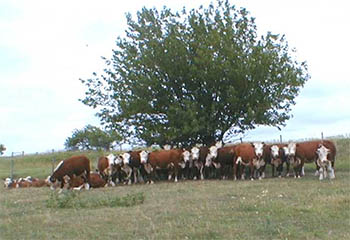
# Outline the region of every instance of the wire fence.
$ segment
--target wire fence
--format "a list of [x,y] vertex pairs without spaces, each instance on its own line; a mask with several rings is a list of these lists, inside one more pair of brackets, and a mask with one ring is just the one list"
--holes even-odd
[[[40,153],[31,154],[27,154],[23,151],[19,152],[12,152],[10,157],[10,169],[9,176],[12,180],[15,172],[16,160],[26,156],[33,156],[40,155]],[[68,152],[63,150],[55,151],[53,148],[50,152],[52,156],[51,161],[51,173],[53,172],[57,164],[57,160],[61,160],[62,159],[57,159],[57,154],[66,152]],[[283,143],[283,137],[284,136],[280,135],[278,140],[271,141],[271,143],[277,143],[275,142]],[[330,139],[339,137],[340,138],[350,138],[350,134],[340,136],[330,137]],[[244,138],[240,138],[236,140],[236,143],[240,143],[244,142]],[[295,142],[298,142],[310,140],[312,139],[298,139],[300,140],[295,140]],[[321,140],[323,140],[324,136],[323,132],[320,133]],[[85,153],[85,150],[80,152]],[[119,151],[122,151],[121,147]],[[95,160],[97,161],[97,157]],[[4,157],[7,158],[9,157]]]

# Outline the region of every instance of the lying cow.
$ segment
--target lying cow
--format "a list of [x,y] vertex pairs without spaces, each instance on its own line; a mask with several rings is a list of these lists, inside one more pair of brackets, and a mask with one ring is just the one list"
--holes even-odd
[[[254,178],[255,169],[258,174],[259,179],[262,179],[264,176],[264,172],[260,170],[266,165],[265,161],[263,157],[263,153],[264,143],[262,142],[263,143],[257,142],[259,143],[243,143],[239,144],[235,147],[234,156],[235,154],[234,161],[234,180],[236,180],[238,176],[241,176],[242,181],[245,177],[244,176],[244,171],[246,166],[250,166],[250,179],[253,180]],[[240,169],[240,173],[238,175],[238,169]]]
[[7,188],[18,188],[35,187],[39,187],[48,186],[48,185],[44,179],[34,178],[33,178],[29,176],[25,178],[20,178],[16,180],[15,179],[7,178],[5,179],[4,183],[4,187]]
[[56,181],[60,182],[60,188],[63,189],[65,182],[64,177],[68,176],[71,180],[74,176],[79,176],[80,174],[84,178],[85,188],[89,190],[90,184],[90,161],[87,157],[83,155],[78,155],[80,156],[74,156],[67,159],[61,161],[57,166],[53,172],[51,176],[48,177],[48,182],[51,186],[53,189],[53,185]]
[[[107,179],[102,178],[100,174],[91,172],[90,175],[90,183],[92,188],[99,188],[107,186],[108,184],[106,180]],[[68,180],[69,186],[69,187],[78,189],[82,188],[83,185],[84,187],[84,177],[80,176],[73,176],[73,178]]]

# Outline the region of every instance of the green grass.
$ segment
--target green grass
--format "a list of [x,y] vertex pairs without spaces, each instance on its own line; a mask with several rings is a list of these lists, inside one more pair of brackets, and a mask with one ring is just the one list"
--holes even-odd
[[[350,239],[350,139],[336,141],[338,154],[336,162],[336,179],[320,181],[314,175],[314,164],[306,164],[306,176],[300,179],[288,178],[269,178],[259,181],[206,180],[202,181],[158,182],[153,185],[145,185],[141,184],[94,189],[77,193],[65,192],[62,198],[48,188],[14,189],[8,190],[0,187],[0,239],[270,239]],[[37,160],[25,157],[17,160],[14,173],[19,174],[46,177],[51,171],[51,156],[38,156]],[[0,168],[2,177],[8,176],[9,164],[1,158]],[[86,153],[94,162],[99,153]],[[70,203],[61,206],[59,201],[65,202],[65,196]]]

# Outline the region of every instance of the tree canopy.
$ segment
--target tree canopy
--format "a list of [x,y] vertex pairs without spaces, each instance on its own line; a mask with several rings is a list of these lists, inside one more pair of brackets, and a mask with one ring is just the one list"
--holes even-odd
[[92,79],[80,79],[87,88],[86,97],[81,100],[84,104],[98,109],[97,115],[101,118],[101,122],[112,129],[116,129],[126,139],[135,137],[149,144],[179,144],[208,143],[221,139],[226,130],[233,126],[243,131],[255,128],[258,124],[278,127],[285,126],[286,122],[291,116],[291,108],[300,89],[309,78],[306,62],[297,62],[294,50],[290,50],[285,36],[269,32],[258,37],[255,21],[244,8],[238,9],[227,1],[218,1],[215,5],[211,4],[206,8],[202,7],[188,11],[184,7],[181,12],[173,12],[165,6],[162,10],[144,8],[137,13],[137,19],[133,19],[130,13],[126,15],[128,27],[125,37],[118,37],[111,59],[103,58],[107,66],[102,74],[93,73]]
[[113,142],[117,141],[121,141],[121,137],[113,131],[106,132],[95,126],[88,125],[81,130],[75,129],[72,134],[72,136],[67,138],[64,145],[66,149],[73,150],[99,150],[103,149],[108,151],[112,148]]

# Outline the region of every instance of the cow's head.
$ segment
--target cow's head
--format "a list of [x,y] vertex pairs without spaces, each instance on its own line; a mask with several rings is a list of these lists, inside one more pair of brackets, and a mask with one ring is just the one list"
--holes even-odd
[[200,149],[197,147],[193,147],[191,150],[191,156],[193,160],[198,160],[200,155]]
[[10,178],[6,178],[4,181],[4,186],[5,188],[9,188],[12,187],[15,182],[16,181],[14,181]]
[[111,153],[107,156],[108,161],[108,165],[111,166],[115,164],[116,157]]
[[190,161],[191,159],[191,153],[187,150],[183,150],[183,154],[182,152],[184,162],[186,163]]
[[280,158],[279,151],[280,150],[278,146],[277,145],[273,145],[270,147],[271,153],[271,164],[275,166],[276,167],[277,167],[282,164],[282,159]]
[[171,145],[167,144],[163,146],[163,149],[166,150],[170,150],[172,148]]
[[218,147],[215,145],[216,146],[211,146],[209,149],[209,151],[206,157],[205,167],[206,165],[206,167],[210,167],[212,165],[213,161],[213,160],[217,158]]
[[297,147],[298,144],[294,142],[290,142],[287,146],[287,147],[282,148],[284,149],[284,153],[287,157],[288,161],[293,164],[295,160],[296,151]]
[[271,157],[275,159],[279,157],[279,147],[276,145],[272,145],[270,149],[271,149]]
[[149,152],[144,150],[140,152],[140,160],[141,164],[144,164],[148,162],[148,158]]
[[318,150],[317,148],[316,152],[318,159],[318,161],[323,165],[324,165],[329,161],[327,157],[330,152],[330,149],[326,148],[323,144],[321,144],[318,146]]
[[131,156],[130,153],[126,153],[128,152],[125,153],[124,152],[121,156],[123,163],[124,164],[129,165],[130,163]]
[[254,148],[255,153],[258,159],[260,159],[263,155],[263,151],[265,143],[263,142],[254,142],[256,143],[251,143],[251,144]]
[[52,175],[50,176],[49,176],[45,179],[45,183],[49,186],[50,186],[50,189],[53,190],[55,189],[55,183],[57,179]]

